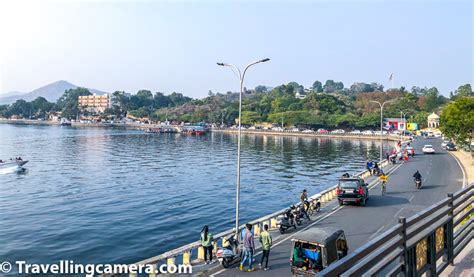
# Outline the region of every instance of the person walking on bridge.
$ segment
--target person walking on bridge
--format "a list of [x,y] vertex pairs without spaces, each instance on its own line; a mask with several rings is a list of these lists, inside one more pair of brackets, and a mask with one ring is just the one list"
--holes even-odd
[[240,266],[240,270],[243,271],[243,267],[248,259],[248,272],[252,272],[253,270],[253,265],[252,267],[253,261],[253,256],[255,248],[254,241],[254,239],[252,231],[252,225],[247,223],[246,226],[246,232],[245,232],[243,244],[244,244],[244,252],[242,260]]
[[[211,233],[209,233],[209,229],[207,225],[205,225],[202,230],[201,235],[201,242],[202,246],[204,249],[204,256],[205,264],[209,264],[212,263],[212,251],[213,247],[212,245],[213,237]],[[209,256],[209,263],[208,260],[208,254]]]
[[266,224],[264,226],[264,231],[260,234],[259,241],[261,242],[262,246],[262,257],[260,265],[261,269],[265,259],[264,271],[269,269],[268,264],[269,255],[270,251],[270,248],[272,244],[272,238],[270,233],[268,232],[269,226],[270,225]]

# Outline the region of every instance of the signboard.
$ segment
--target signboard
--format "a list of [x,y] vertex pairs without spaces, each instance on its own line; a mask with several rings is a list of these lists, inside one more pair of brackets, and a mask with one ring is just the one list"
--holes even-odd
[[414,130],[418,130],[418,124],[416,123],[407,123],[407,130],[414,131]]

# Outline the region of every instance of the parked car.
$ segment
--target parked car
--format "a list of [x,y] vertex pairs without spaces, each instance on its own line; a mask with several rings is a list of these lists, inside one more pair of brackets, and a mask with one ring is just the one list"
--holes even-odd
[[314,133],[314,131],[309,129],[306,129],[301,132],[305,133]]
[[447,142],[446,149],[446,150],[451,151],[455,151],[457,150],[455,144],[451,142],[449,142],[448,144]]
[[301,131],[297,128],[292,128],[291,131],[294,132],[298,132]]
[[279,132],[284,131],[284,129],[280,127],[275,127],[271,129],[275,131],[281,131]]
[[434,154],[435,152],[435,150],[433,146],[431,145],[424,145],[423,149],[422,147],[422,152],[425,154]]
[[317,130],[317,133],[325,134],[329,133],[329,131],[321,128]]
[[442,142],[441,147],[444,148],[445,148],[448,143],[450,143],[450,141],[448,140],[446,140]]
[[349,133],[353,134],[359,134],[362,132],[359,130],[354,130]]
[[370,130],[366,130],[362,132],[362,134],[367,135],[373,135],[374,133],[374,132]]
[[341,134],[345,133],[345,131],[341,129],[338,129],[331,131],[331,133],[336,134]]
[[339,205],[343,205],[346,203],[355,203],[364,207],[369,197],[369,193],[368,186],[364,181],[364,180],[358,177],[352,177],[350,178],[340,178],[336,192],[339,203]]

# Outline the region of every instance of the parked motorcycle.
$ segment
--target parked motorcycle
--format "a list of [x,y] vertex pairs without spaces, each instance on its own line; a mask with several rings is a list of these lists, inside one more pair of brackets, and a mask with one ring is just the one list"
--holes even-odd
[[277,219],[277,225],[279,226],[279,230],[282,235],[287,229],[294,228],[296,229],[295,218],[291,208],[287,210],[284,215],[280,215]]
[[216,256],[218,260],[222,265],[225,269],[229,267],[236,261],[241,259],[241,255],[242,253],[241,248],[235,238],[235,234],[232,234],[227,237],[223,238],[223,247],[218,249],[216,253]]

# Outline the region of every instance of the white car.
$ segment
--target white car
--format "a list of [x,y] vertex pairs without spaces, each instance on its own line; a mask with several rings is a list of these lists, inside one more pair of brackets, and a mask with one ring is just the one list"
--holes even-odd
[[441,147],[443,148],[447,147],[445,146],[451,141],[448,140],[446,140],[442,142]]
[[425,154],[434,154],[435,152],[435,151],[432,145],[424,145],[423,149],[422,147],[422,152]]
[[373,135],[374,133],[374,132],[370,130],[366,130],[362,132],[362,134],[369,135]]
[[301,132],[305,133],[314,133],[314,131],[309,129],[306,129]]
[[336,134],[341,134],[345,133],[345,131],[341,129],[337,129],[330,132]]
[[359,130],[354,130],[349,133],[353,134],[359,134],[362,132]]

